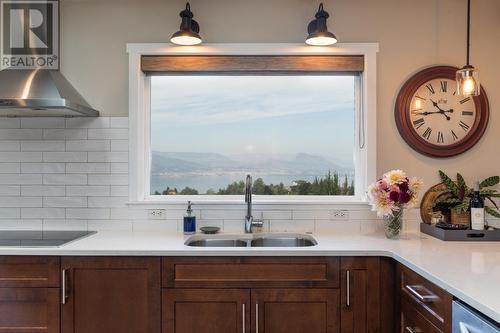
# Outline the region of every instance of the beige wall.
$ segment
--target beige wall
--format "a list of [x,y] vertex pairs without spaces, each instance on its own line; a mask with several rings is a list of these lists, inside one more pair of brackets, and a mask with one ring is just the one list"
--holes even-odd
[[[489,95],[491,110],[490,124],[483,139],[470,151],[458,157],[446,159],[436,159],[425,157],[411,150],[399,136],[394,122],[393,111],[395,96],[402,83],[418,69],[435,64],[463,65],[465,54],[465,0],[325,0],[325,7],[334,16],[329,25],[341,42],[380,42],[378,65],[378,173],[391,168],[403,168],[409,173],[423,177],[428,186],[437,181],[437,170],[441,168],[451,173],[458,171],[463,172],[470,180],[500,173],[500,117],[497,110],[500,103],[500,93],[496,79],[500,78],[500,0],[473,0],[472,63],[481,69],[481,79]],[[61,32],[62,70],[91,104],[107,116],[123,116],[128,114],[127,81],[128,77],[125,44],[131,42],[166,42],[179,25],[178,13],[186,2],[177,0],[148,1],[104,0],[63,0],[61,7]],[[300,42],[304,40],[306,26],[317,8],[318,2],[308,0],[191,0],[192,7],[201,27],[201,33],[205,42]]]

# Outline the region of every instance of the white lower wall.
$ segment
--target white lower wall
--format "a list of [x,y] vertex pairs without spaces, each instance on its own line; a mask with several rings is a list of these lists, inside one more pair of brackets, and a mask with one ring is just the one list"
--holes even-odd
[[[50,230],[59,229],[120,230],[162,230],[174,232],[182,231],[182,218],[186,207],[182,205],[168,205],[164,219],[148,219],[149,207],[128,206],[128,117],[101,117],[92,118],[0,118],[0,229],[25,229]],[[256,203],[254,207],[254,218],[264,217],[265,222],[264,231],[329,232],[353,231],[370,232],[380,229],[381,225],[367,205],[352,206],[326,205],[260,205]],[[242,205],[197,205],[195,211],[199,227],[204,225],[219,226],[226,232],[243,232],[243,220],[246,212],[242,197]],[[418,210],[410,210],[406,215],[408,230],[416,230],[418,226]],[[349,217],[345,219],[334,219],[332,211],[337,209],[348,210]]]

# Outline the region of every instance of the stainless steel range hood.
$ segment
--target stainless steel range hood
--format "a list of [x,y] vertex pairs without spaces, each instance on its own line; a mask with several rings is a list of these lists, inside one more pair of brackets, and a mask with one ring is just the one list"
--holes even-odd
[[99,112],[91,107],[62,74],[56,70],[11,70],[7,69],[0,71],[0,117],[95,117],[99,116]]

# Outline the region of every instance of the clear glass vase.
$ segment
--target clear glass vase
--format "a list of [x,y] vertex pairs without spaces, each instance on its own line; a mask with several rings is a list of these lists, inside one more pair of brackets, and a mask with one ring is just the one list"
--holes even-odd
[[386,237],[390,239],[399,239],[403,227],[403,223],[404,209],[401,208],[401,209],[393,211],[392,216],[388,216],[384,218],[384,228]]

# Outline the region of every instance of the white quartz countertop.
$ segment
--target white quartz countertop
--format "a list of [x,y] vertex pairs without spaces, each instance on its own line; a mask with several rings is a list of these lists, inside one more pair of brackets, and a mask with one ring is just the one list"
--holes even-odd
[[500,323],[500,242],[444,242],[423,234],[408,234],[399,240],[388,240],[381,234],[366,234],[344,233],[313,235],[319,243],[315,247],[295,248],[211,248],[189,247],[184,245],[185,235],[162,232],[130,232],[104,231],[56,248],[16,248],[0,247],[0,255],[53,255],[64,256],[69,255],[84,256],[384,256],[391,257],[407,266],[484,314]]

